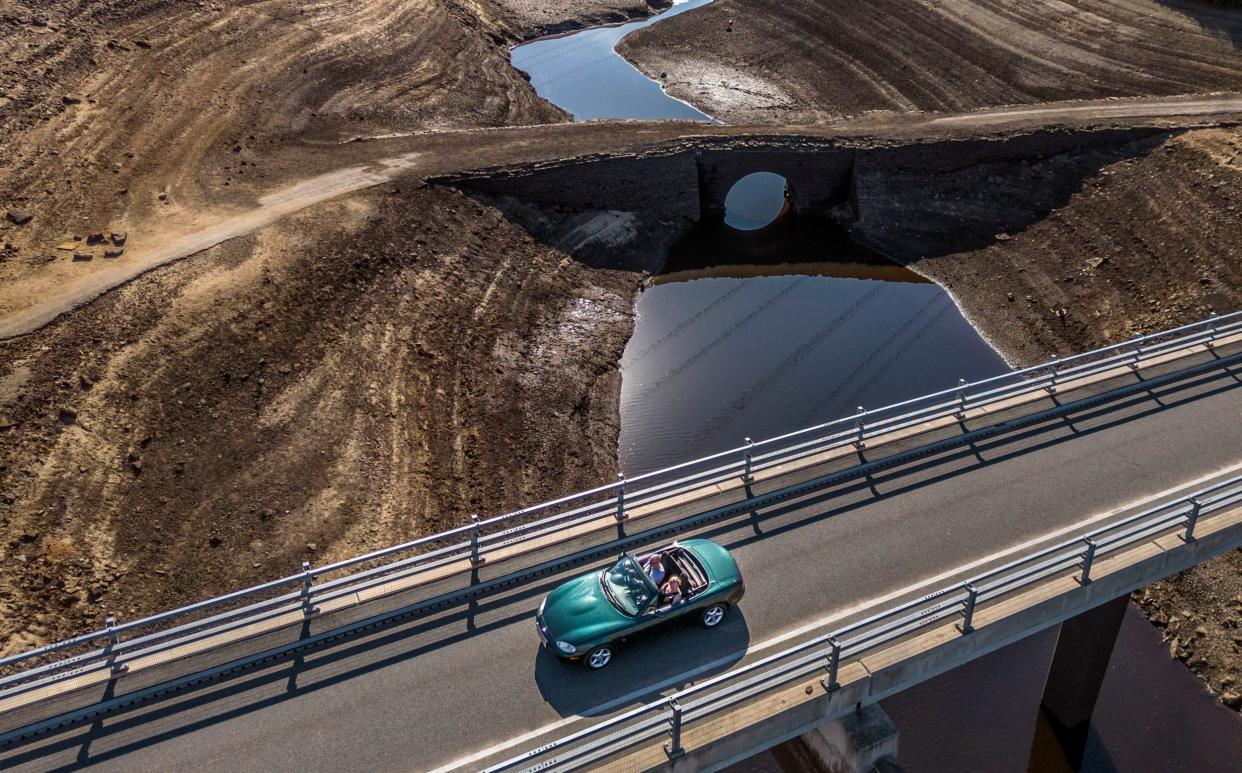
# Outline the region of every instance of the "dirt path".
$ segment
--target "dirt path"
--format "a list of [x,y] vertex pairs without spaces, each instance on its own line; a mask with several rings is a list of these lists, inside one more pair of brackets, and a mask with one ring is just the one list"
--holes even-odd
[[[259,198],[253,209],[216,216],[200,215],[201,227],[181,233],[161,234],[155,228],[147,231],[160,237],[154,244],[151,236],[135,239],[124,257],[113,262],[98,261],[88,269],[67,259],[0,288],[0,341],[31,332],[76,307],[153,269],[257,230],[302,209],[360,189],[388,183],[405,176],[419,177],[490,166],[613,152],[640,153],[668,143],[704,136],[744,138],[757,132],[754,127],[706,127],[694,124],[650,123],[604,124],[560,125],[434,133],[391,138],[371,143],[379,160],[322,174]],[[814,127],[763,127],[763,133],[832,137],[882,137],[885,133],[904,138],[968,135],[1097,122],[1123,122],[1128,125],[1155,119],[1196,124],[1205,118],[1230,119],[1242,115],[1242,95],[1227,94],[1210,97],[1107,101],[1022,108],[998,108],[956,115],[883,116]]]

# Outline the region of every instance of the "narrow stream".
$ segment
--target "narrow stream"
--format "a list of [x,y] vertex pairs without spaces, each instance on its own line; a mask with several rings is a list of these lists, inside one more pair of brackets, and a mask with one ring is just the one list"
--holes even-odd
[[543,38],[515,47],[511,52],[512,65],[529,76],[531,84],[539,95],[570,113],[578,121],[597,119],[666,119],[708,121],[712,119],[692,106],[667,94],[660,85],[643,74],[614,50],[617,43],[629,33],[709,3],[712,0],[681,0],[661,14],[645,19],[614,26],[595,27],[554,37]]
[[[1001,372],[1006,367],[941,288],[852,244],[831,226],[790,215],[783,180],[762,172],[744,179],[730,194],[725,222],[701,226],[699,238],[675,248],[665,269],[638,298],[636,328],[622,359],[620,459],[623,471],[631,475],[787,431],[851,414],[859,404],[874,407]],[[1037,721],[1043,685],[1056,641],[1055,627],[883,701],[901,733],[899,762],[909,773],[952,771],[1063,773],[1069,769],[1059,748]],[[1242,719],[1216,701],[1184,666],[1171,658],[1157,631],[1131,605],[1117,643],[1093,720],[1082,770],[1094,773],[1165,771],[1237,771],[1242,757]],[[618,26],[594,28],[525,44],[512,50],[513,65],[527,73],[537,92],[577,119],[712,119],[673,97],[614,52],[616,43],[629,32],[706,4],[711,0],[684,0],[657,17]],[[732,773],[774,773],[781,769],[767,752],[727,769]]]

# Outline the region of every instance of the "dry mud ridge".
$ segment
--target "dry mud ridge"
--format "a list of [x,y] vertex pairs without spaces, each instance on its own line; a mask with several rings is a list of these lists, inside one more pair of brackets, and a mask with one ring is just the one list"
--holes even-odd
[[591,270],[538,243],[498,213],[450,189],[394,193],[371,191],[308,210],[252,238],[240,239],[138,280],[46,329],[0,346],[8,370],[3,383],[3,543],[0,548],[1,635],[12,648],[96,624],[99,609],[133,615],[293,570],[305,559],[320,562],[467,522],[469,513],[517,507],[560,489],[589,488],[612,472],[620,379],[615,366],[630,330],[636,275]]
[[[96,627],[107,612],[128,618],[286,573],[305,558],[317,563],[461,523],[471,511],[496,512],[609,479],[615,471],[620,355],[632,327],[632,302],[643,277],[541,242],[491,202],[420,180],[435,163],[394,182],[339,197],[128,283],[34,333],[0,344],[0,653]],[[108,260],[123,264],[136,249],[252,209],[266,193],[380,153],[350,137],[565,122],[567,115],[540,99],[508,62],[507,46],[531,35],[644,13],[642,2],[601,0],[358,0],[354,2],[113,0],[0,1],[0,207],[32,216],[0,225],[0,285],[38,278],[30,295],[52,292]],[[939,110],[1107,96],[1212,92],[1242,88],[1242,61],[1233,45],[1241,16],[1196,4],[1146,0],[790,2],[717,2],[628,38],[623,50],[677,94],[728,120],[797,123],[882,111]],[[1224,128],[1176,133],[1091,168],[1045,215],[1001,239],[931,254],[911,246],[928,233],[892,231],[887,250],[946,285],[981,329],[1014,361],[1032,361],[1242,306],[1239,132]],[[1241,678],[1242,562],[1236,554],[1146,590],[1151,615],[1168,626],[1174,650],[1230,700]],[[925,223],[951,213],[989,215],[983,186],[1037,185],[1074,160],[1051,159],[1025,168],[967,169],[902,185],[937,195],[902,206]],[[124,231],[126,254],[108,259],[86,236]],[[540,129],[516,142],[556,154],[561,134]],[[891,179],[871,184],[881,216]],[[654,130],[617,124],[618,136]],[[459,158],[472,147],[449,142]]]
[[729,123],[807,124],[878,111],[954,111],[986,106],[1123,96],[1201,93],[1242,88],[1242,19],[1237,12],[1189,0],[870,0],[715,0],[711,5],[636,32],[624,38],[618,50],[651,77],[661,79],[670,93]]

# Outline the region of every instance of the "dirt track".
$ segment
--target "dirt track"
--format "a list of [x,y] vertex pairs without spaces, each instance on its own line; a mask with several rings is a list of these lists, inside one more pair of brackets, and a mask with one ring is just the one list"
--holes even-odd
[[815,123],[877,111],[960,111],[986,106],[1123,96],[1201,93],[1242,88],[1242,54],[1235,46],[1242,37],[1242,20],[1237,13],[1180,0],[934,0],[716,0],[711,5],[629,35],[617,49],[650,76],[662,79],[670,93],[729,123]]

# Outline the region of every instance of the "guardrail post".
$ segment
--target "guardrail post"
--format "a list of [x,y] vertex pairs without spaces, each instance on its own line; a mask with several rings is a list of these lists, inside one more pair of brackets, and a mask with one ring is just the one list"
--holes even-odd
[[120,641],[118,632],[116,630],[116,621],[114,615],[107,615],[105,622],[105,626],[109,636],[109,642],[106,649],[110,669],[112,673],[122,673],[128,670],[128,664],[118,664],[115,662],[116,654],[115,650],[119,645]]
[[319,613],[320,609],[312,604],[312,595],[313,575],[311,565],[309,561],[302,561],[303,583],[301,591],[301,600],[303,612],[305,616],[310,616]]
[[959,378],[958,384],[958,388],[955,399],[957,404],[957,408],[956,415],[959,419],[964,418],[966,410],[966,393],[967,381],[963,378]]
[[1045,386],[1045,390],[1050,394],[1054,394],[1057,389],[1057,381],[1059,374],[1059,369],[1061,364],[1059,355],[1053,354],[1051,358],[1052,368],[1052,374],[1050,382]]
[[963,634],[969,634],[973,632],[973,616],[976,606],[978,595],[978,589],[971,583],[967,582],[963,586],[968,595],[964,602],[963,613],[963,621],[957,625],[958,630]]
[[486,559],[480,555],[479,548],[479,528],[480,518],[478,514],[472,514],[471,517],[472,524],[470,538],[471,542],[470,549],[471,553],[470,558],[471,564],[476,567],[482,565]]
[[672,716],[670,722],[670,728],[671,738],[670,743],[666,744],[664,748],[669,758],[674,759],[683,755],[684,751],[681,744],[681,737],[683,714],[682,706],[674,699],[670,699],[670,707],[672,711]]
[[743,482],[748,484],[753,482],[752,465],[753,460],[752,458],[753,440],[749,437],[745,437],[744,465],[744,473],[742,478]]
[[1129,365],[1130,368],[1137,371],[1142,352],[1142,345],[1139,343],[1143,335],[1137,333],[1132,340],[1132,345],[1134,349],[1133,358]]
[[1086,547],[1081,565],[1081,574],[1076,578],[1080,584],[1085,585],[1091,583],[1091,578],[1090,574],[1092,566],[1096,553],[1098,545],[1093,539],[1088,538],[1084,540]]
[[1202,508],[1202,504],[1198,499],[1192,498],[1190,501],[1191,509],[1187,516],[1185,533],[1181,535],[1183,540],[1188,543],[1194,541],[1194,530]]
[[857,406],[855,425],[857,436],[853,444],[857,448],[862,450],[865,446],[864,437],[865,427],[864,416],[866,412],[864,406]]
[[618,478],[619,484],[617,498],[617,508],[615,517],[618,522],[622,522],[628,519],[625,510],[625,492],[626,478],[624,473],[619,473]]
[[1215,340],[1217,333],[1218,314],[1214,311],[1209,314],[1209,324],[1208,329],[1209,333],[1209,337],[1206,345],[1209,349],[1214,348]]
[[828,692],[833,692],[839,688],[838,676],[840,663],[841,649],[841,645],[838,639],[834,635],[827,640],[830,646],[827,666],[828,674],[821,682],[824,688]]

